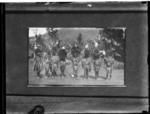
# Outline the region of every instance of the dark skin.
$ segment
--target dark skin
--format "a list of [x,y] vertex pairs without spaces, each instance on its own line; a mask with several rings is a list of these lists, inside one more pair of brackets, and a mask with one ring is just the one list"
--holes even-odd
[[[52,76],[55,76],[53,77],[57,76],[57,72],[56,71],[58,63],[59,62],[54,61],[56,62],[52,62]],[[54,67],[54,65],[55,65],[55,66]]]
[[78,61],[78,60],[80,53],[80,48],[77,46],[73,46],[71,50],[71,53],[73,57],[73,61],[72,59],[74,66],[73,64],[73,69],[75,77],[77,78],[77,71],[76,67],[79,67],[75,65],[78,64],[76,63],[75,62],[76,59],[78,63]]
[[99,75],[99,69],[96,68],[99,67],[99,64],[96,64],[100,62],[99,61],[100,55],[98,49],[95,49],[93,54],[94,66],[95,75],[95,79],[97,79]]
[[[40,52],[38,50],[36,53],[36,57],[39,57],[36,59],[36,61],[39,62],[38,58],[41,59],[41,57],[42,57]],[[40,74],[41,70],[40,72],[40,69],[35,69],[36,66],[34,66],[34,70],[38,71],[36,72],[38,77],[41,78],[42,76]],[[40,63],[38,63],[39,65]]]
[[95,65],[96,65],[96,61],[98,61],[98,59],[96,59],[95,58],[94,63],[95,69],[94,67],[95,74],[95,78],[96,80],[99,76],[99,69],[97,69]]
[[[90,51],[87,49],[85,49],[84,52],[84,57],[85,61],[83,61],[84,74],[84,76],[88,79],[89,72],[90,68],[89,70],[90,65],[89,67],[90,63],[89,64],[88,59],[90,56]],[[85,64],[87,68],[84,68],[85,66]],[[88,63],[87,64],[87,62],[88,62]],[[87,67],[87,65],[88,65],[88,66]]]
[[67,53],[65,49],[60,49],[58,53],[61,65],[60,68],[62,77],[63,76],[65,76],[65,72],[64,74],[65,68],[65,62],[67,55]]
[[[112,75],[112,70],[113,60],[106,60],[108,59],[105,59],[110,57],[108,55],[104,60],[104,61],[106,65],[106,79],[111,79]],[[109,59],[112,59],[112,57],[110,55],[111,58]]]

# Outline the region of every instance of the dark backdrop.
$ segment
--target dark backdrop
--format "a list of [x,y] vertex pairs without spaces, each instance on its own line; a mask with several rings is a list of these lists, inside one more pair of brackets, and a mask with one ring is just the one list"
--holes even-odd
[[[9,96],[10,94],[27,95],[62,95],[85,96],[125,96],[148,97],[148,68],[147,64],[148,46],[148,42],[147,13],[143,12],[83,12],[65,12],[67,13],[58,12],[32,13],[23,12],[21,13],[6,13],[6,31],[5,29],[6,35],[6,92]],[[28,82],[28,58],[27,60],[28,52],[28,27],[126,27],[126,45],[125,49],[126,54],[125,67],[125,83],[126,87],[107,87],[103,86],[95,87],[47,87],[43,88],[37,87],[27,87]]]

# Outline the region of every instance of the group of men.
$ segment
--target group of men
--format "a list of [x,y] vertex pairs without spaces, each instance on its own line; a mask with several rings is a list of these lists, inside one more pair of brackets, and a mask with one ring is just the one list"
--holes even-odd
[[[66,77],[66,73],[65,73],[67,65],[71,65],[72,67],[73,72],[71,76],[71,77],[78,78],[79,76],[79,75],[78,71],[80,70],[79,67],[79,63],[81,63],[82,68],[84,72],[84,74],[83,74],[86,79],[90,78],[89,77],[90,72],[93,70],[95,75],[95,79],[97,79],[98,78],[100,73],[99,72],[102,66],[102,63],[104,63],[105,67],[106,74],[105,79],[111,79],[112,73],[112,69],[114,61],[113,56],[113,55],[109,53],[104,49],[100,49],[98,46],[100,45],[96,42],[94,46],[94,48],[91,53],[90,47],[88,43],[85,44],[81,50],[81,48],[77,43],[73,43],[75,44],[71,46],[70,50],[66,49],[66,46],[64,45],[58,48],[57,50],[50,54],[41,50],[37,47],[35,49],[34,54],[35,52],[34,63],[34,69],[33,69],[37,74],[38,77],[55,77],[59,76],[62,77]],[[58,68],[60,72],[60,74],[58,74],[58,73]],[[51,49],[50,51],[52,51]]]

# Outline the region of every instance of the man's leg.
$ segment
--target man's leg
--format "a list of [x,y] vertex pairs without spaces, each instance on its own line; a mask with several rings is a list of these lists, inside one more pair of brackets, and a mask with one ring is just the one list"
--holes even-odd
[[112,77],[112,68],[109,68],[109,79],[113,78]]
[[85,69],[86,73],[86,77],[88,80],[88,69],[87,68]]
[[99,74],[99,72],[96,68],[95,73],[95,79],[97,79]]
[[74,76],[76,79],[77,77],[78,70],[77,66],[73,66]]
[[84,76],[86,79],[86,69],[84,67]]
[[109,72],[107,68],[106,69],[106,78],[107,80],[109,76]]
[[61,69],[61,73],[62,77],[65,77],[65,66],[63,65],[59,68]]

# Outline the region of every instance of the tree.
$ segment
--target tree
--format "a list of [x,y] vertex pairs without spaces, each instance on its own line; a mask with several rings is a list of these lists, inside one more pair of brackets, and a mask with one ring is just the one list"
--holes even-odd
[[82,50],[84,43],[82,36],[82,34],[80,32],[77,38],[77,42],[80,49]]
[[36,39],[36,44],[37,42],[38,46],[39,44],[42,50],[43,51],[47,52],[47,47],[45,43],[44,42],[44,38],[43,40],[42,35],[38,35]]
[[52,28],[47,28],[47,32],[49,36],[52,40],[52,41],[57,42],[55,41],[59,40],[57,33],[59,31]]
[[[104,29],[103,32],[103,36],[104,36],[107,43],[106,42],[107,46],[106,46],[110,51],[111,49],[114,53],[114,59],[121,62],[124,62],[125,52],[124,50],[125,46],[124,48],[125,44],[124,31],[123,29]],[[108,42],[109,41],[111,42]]]
[[78,43],[80,44],[84,43],[83,42],[82,34],[80,32],[77,38]]

